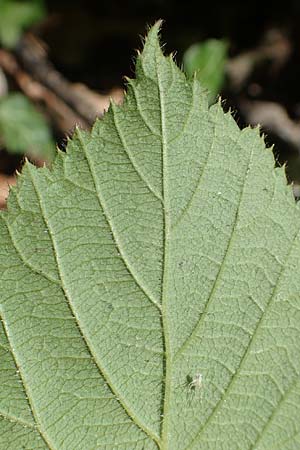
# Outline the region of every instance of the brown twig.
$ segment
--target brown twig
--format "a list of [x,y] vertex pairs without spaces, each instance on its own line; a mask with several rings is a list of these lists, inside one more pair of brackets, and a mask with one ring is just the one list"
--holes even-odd
[[239,91],[247,82],[254,69],[260,64],[266,61],[270,61],[273,72],[277,72],[286,62],[290,56],[292,51],[292,45],[289,39],[279,29],[269,29],[265,34],[260,45],[253,49],[242,53],[230,59],[227,64],[226,69],[227,74],[231,88],[235,91]]
[[[93,91],[83,84],[75,83],[71,83],[62,76],[52,65],[49,61],[43,45],[35,36],[29,34],[23,36],[14,54],[6,50],[0,49],[0,67],[15,80],[19,87],[24,93],[28,97],[35,102],[45,106],[56,126],[59,129],[64,133],[68,133],[73,129],[76,124],[86,129],[91,127],[96,117],[101,116],[108,107],[110,97],[107,95],[101,95]],[[116,102],[121,102],[123,97],[123,93],[121,89],[115,89],[110,93]]]
[[57,127],[65,133],[69,133],[76,123],[86,129],[90,124],[73,112],[73,110],[68,105],[49,89],[41,84],[42,83],[36,81],[21,68],[14,55],[8,51],[0,49],[0,65],[4,71],[6,73],[12,77],[16,82],[25,95],[33,101],[38,103],[45,104],[49,112]]
[[73,90],[71,85],[59,72],[55,70],[51,63],[49,62],[45,48],[35,36],[31,34],[25,34],[20,41],[15,51],[18,58],[27,72],[36,80],[41,83],[47,88],[53,92],[61,99],[87,123],[91,123],[92,119],[90,110],[85,104],[84,99],[75,92]]
[[[36,80],[53,92],[81,118],[87,124],[92,125],[96,116],[103,115],[104,110],[108,107],[109,101],[108,96],[103,96],[91,90],[84,85],[71,83],[60,74],[53,66],[49,60],[45,47],[41,41],[35,36],[31,34],[25,34],[17,46],[16,51],[18,58],[27,72]],[[117,101],[121,96],[117,94]]]
[[299,123],[293,121],[288,115],[283,106],[277,103],[268,101],[256,101],[242,100],[239,104],[239,108],[244,116],[247,123],[254,125],[259,124],[267,131],[277,136],[300,153],[300,127]]

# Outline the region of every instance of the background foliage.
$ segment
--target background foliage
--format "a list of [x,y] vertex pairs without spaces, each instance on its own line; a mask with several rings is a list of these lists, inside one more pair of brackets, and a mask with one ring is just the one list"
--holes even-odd
[[[234,109],[240,125],[260,123],[268,134],[268,144],[276,143],[275,155],[279,164],[287,162],[288,179],[295,181],[295,196],[298,192],[300,139],[299,123],[300,115],[300,97],[299,76],[300,42],[299,29],[300,11],[299,2],[291,0],[279,5],[268,1],[240,2],[236,0],[219,1],[213,3],[192,1],[184,3],[173,0],[120,1],[114,0],[104,5],[94,0],[83,2],[28,0],[0,0],[0,41],[4,50],[0,54],[0,97],[19,90],[46,119],[39,124],[64,149],[66,135],[71,135],[76,124],[89,129],[96,115],[102,114],[108,103],[109,95],[121,101],[124,75],[132,75],[132,48],[139,48],[139,35],[144,33],[145,26],[160,18],[165,19],[164,35],[168,52],[177,49],[176,59],[181,65],[185,60],[185,67],[189,73],[193,70],[187,60],[191,54],[189,48],[218,40],[227,43],[227,60],[219,52],[219,62],[212,58],[210,49],[210,62],[215,68],[211,76],[201,69],[198,73],[205,85],[212,88],[212,100],[216,92],[222,94],[226,108]],[[6,189],[7,181],[22,164],[24,152],[35,164],[50,163],[53,146],[43,144],[38,137],[32,139],[40,142],[33,156],[30,148],[18,147],[19,157],[2,132],[0,139],[0,192]],[[25,130],[20,122],[19,136]],[[27,120],[32,120],[27,108]]]

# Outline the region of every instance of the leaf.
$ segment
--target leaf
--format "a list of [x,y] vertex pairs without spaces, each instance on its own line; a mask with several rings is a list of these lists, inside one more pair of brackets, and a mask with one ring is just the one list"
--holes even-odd
[[257,128],[240,131],[229,113],[224,114],[219,103],[208,109],[206,96],[197,80],[188,81],[171,59],[162,55],[157,36],[160,27],[158,22],[150,31],[142,54],[137,57],[136,80],[128,80],[128,92],[123,106],[112,105],[103,120],[98,120],[90,134],[78,130],[66,153],[59,153],[52,169],[37,169],[27,162],[9,198],[8,212],[1,215],[0,267],[1,319],[0,447],[7,449],[108,450],[297,449],[300,444],[299,406],[300,394],[300,312],[299,209],[286,182],[283,168],[275,169],[271,150],[267,150]]
[[16,45],[24,29],[36,22],[42,19],[45,13],[43,0],[30,0],[26,1],[10,0],[1,0],[0,5],[0,40],[3,46],[11,48]]
[[30,153],[31,155],[51,161],[54,155],[55,147],[53,143],[48,125],[42,115],[38,112],[24,95],[17,93],[11,93],[0,99],[0,138],[5,144],[8,150],[12,153]]
[[216,95],[220,93],[225,79],[225,68],[227,57],[228,44],[225,40],[209,39],[201,43],[197,43],[188,48],[184,54],[183,63],[184,61],[184,68],[189,76],[193,76],[195,72],[198,79],[209,91],[209,99],[211,104],[215,99]]

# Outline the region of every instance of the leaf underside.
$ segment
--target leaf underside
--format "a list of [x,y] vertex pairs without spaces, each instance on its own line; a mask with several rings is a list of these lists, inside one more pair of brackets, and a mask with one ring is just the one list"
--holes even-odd
[[197,80],[188,81],[169,56],[163,56],[158,42],[158,22],[149,32],[143,52],[137,56],[135,80],[128,80],[128,91],[123,106],[112,105],[103,120],[97,120],[90,135],[78,129],[65,154],[58,153],[52,170],[35,168],[27,162],[15,188],[11,189],[7,211],[1,215],[0,266],[0,449],[117,450],[300,449],[300,300],[300,216],[282,168],[274,169],[272,150],[266,149],[257,129],[239,129],[230,113],[224,114],[219,103],[208,108],[206,95]]

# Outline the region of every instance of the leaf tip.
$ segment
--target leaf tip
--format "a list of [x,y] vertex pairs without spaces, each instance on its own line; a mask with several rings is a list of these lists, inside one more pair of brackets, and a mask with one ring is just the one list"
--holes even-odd
[[148,32],[148,34],[151,33],[157,34],[155,35],[158,36],[161,30],[162,26],[164,22],[164,20],[162,19],[158,19],[153,25],[149,27]]
[[144,53],[145,49],[148,45],[148,44],[156,46],[161,47],[160,40],[160,34],[163,22],[163,20],[159,18],[152,26],[150,25],[147,30],[147,33],[144,39],[144,49],[142,53]]
[[22,173],[19,174],[22,175],[23,175],[24,171],[34,169],[32,168],[36,169],[36,166],[32,163],[30,161],[26,156],[24,159],[24,162],[22,168]]

